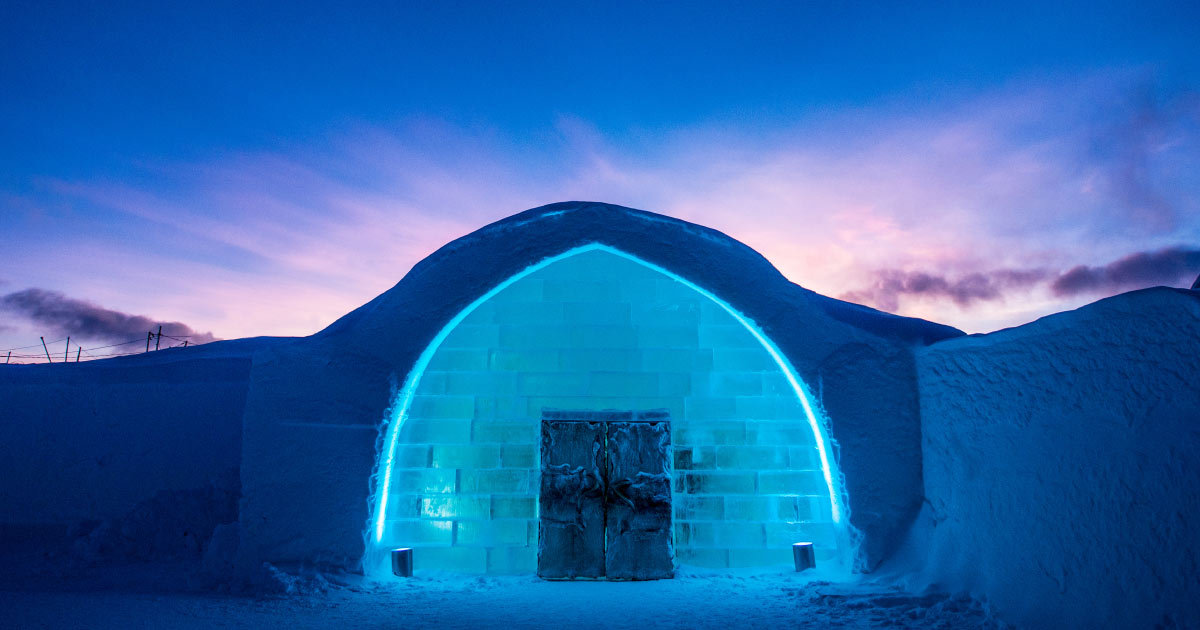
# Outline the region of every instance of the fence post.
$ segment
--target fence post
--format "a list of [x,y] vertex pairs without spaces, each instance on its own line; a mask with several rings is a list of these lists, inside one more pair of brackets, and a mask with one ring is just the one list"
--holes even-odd
[[155,351],[159,350],[159,345],[161,340],[162,332],[161,333],[162,326],[160,325],[159,324],[157,336],[155,344]]
[[52,360],[48,351],[48,349],[44,340],[44,336],[40,337],[42,344],[48,360],[48,363],[52,363]]
[[70,337],[68,336],[66,340],[66,344],[64,350],[64,363],[68,362],[69,358],[69,345]]
[[79,362],[79,360],[81,352],[81,347],[77,346],[77,355],[76,362]]
[[6,359],[6,363],[7,365],[10,361],[11,357],[11,351],[8,351],[8,355]]
[[153,332],[149,331],[148,332],[146,344],[146,352],[150,351],[149,350],[149,346],[151,339],[153,336]]

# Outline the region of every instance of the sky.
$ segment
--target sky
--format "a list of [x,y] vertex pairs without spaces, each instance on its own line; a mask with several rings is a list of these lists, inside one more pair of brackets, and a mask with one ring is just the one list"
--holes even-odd
[[1012,326],[1125,291],[1155,285],[1188,287],[1200,272],[1200,3],[1173,3],[574,3],[200,4],[45,3],[6,5],[0,32],[0,350],[36,356],[43,336],[56,356],[82,344],[85,357],[134,350],[162,323],[167,344],[262,335],[309,335],[396,284],[415,263],[452,239],[524,209],[564,200],[604,201],[658,212],[718,229],[762,252],[790,280],[820,293],[981,333]]

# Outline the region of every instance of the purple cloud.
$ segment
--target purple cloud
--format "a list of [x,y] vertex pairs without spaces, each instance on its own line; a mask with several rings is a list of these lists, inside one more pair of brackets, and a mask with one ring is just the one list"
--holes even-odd
[[163,334],[167,336],[186,338],[193,344],[205,343],[217,340],[211,332],[199,332],[180,322],[163,322],[139,315],[132,315],[104,308],[86,301],[71,298],[59,292],[35,288],[30,288],[0,297],[0,309],[21,316],[33,324],[45,328],[48,333],[58,335],[69,335],[77,338],[112,342],[117,343],[141,338],[161,325]]
[[841,294],[840,298],[848,301],[869,304],[888,311],[899,311],[902,296],[922,297],[937,300],[949,300],[961,307],[967,307],[982,301],[1003,300],[1018,294],[1025,294],[1048,282],[1051,293],[1060,299],[1084,294],[1112,295],[1123,291],[1160,285],[1185,287],[1200,270],[1200,249],[1177,247],[1155,251],[1134,253],[1102,266],[1077,265],[1062,273],[1043,269],[1006,269],[950,275],[936,272],[888,269],[876,270],[868,287]]
[[1188,282],[1200,272],[1200,249],[1177,247],[1150,252],[1140,252],[1129,255],[1106,265],[1095,267],[1080,265],[1072,268],[1061,275],[1052,282],[1051,289],[1055,295],[1062,297],[1083,294],[1115,293],[1121,291],[1158,285],[1177,286],[1187,286]]
[[840,298],[848,301],[869,303],[888,311],[899,310],[899,299],[901,295],[922,296],[938,299],[949,299],[963,308],[976,302],[1000,299],[1011,289],[1025,289],[1047,278],[1048,272],[1036,269],[1026,270],[1003,269],[984,273],[976,272],[963,275],[952,279],[945,276],[921,271],[879,270],[871,286],[843,294]]

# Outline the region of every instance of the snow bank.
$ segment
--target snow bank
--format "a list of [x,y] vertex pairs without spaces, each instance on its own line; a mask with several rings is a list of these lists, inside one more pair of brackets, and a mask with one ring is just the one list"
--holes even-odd
[[926,560],[926,578],[985,597],[1005,619],[1027,627],[1199,627],[1200,487],[1195,483],[1200,457],[1200,292],[1158,288],[1125,294],[1012,329],[940,342],[919,353],[918,366],[924,440],[924,475],[929,509],[914,540]]
[[254,574],[266,562],[286,567],[306,566],[357,569],[363,553],[371,472],[374,465],[379,430],[397,378],[395,369],[373,357],[350,353],[311,339],[257,354],[252,370],[243,427],[242,492],[237,568],[241,574]]
[[123,358],[73,364],[0,366],[0,399],[4,406],[0,421],[4,434],[0,450],[0,547],[34,542],[63,542],[67,533],[88,534],[90,551],[144,557],[174,550],[176,535],[193,524],[209,531],[191,531],[189,535],[201,542],[211,533],[213,519],[229,519],[218,503],[236,495],[241,454],[241,421],[250,366],[250,353],[267,343],[261,340],[244,340]]
[[788,628],[909,629],[1000,630],[976,601],[942,593],[907,593],[878,584],[830,584],[796,573],[754,576],[681,576],[677,579],[646,582],[579,582],[543,581],[530,577],[423,576],[393,583],[373,582],[354,575],[292,574],[275,571],[279,595],[252,597],[202,595],[164,591],[160,576],[147,586],[143,576],[115,573],[95,576],[77,592],[64,592],[58,581],[49,589],[0,590],[0,611],[11,628],[86,628],[93,629],[164,628],[188,630],[286,628],[290,630],[324,630],[330,628],[435,628],[439,630],[475,630],[483,628],[602,630],[728,630],[776,630]]

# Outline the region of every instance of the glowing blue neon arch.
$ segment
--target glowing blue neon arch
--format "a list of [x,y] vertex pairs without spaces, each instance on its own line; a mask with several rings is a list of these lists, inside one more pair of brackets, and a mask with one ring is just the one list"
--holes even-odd
[[383,456],[377,471],[376,500],[370,523],[368,553],[375,550],[382,541],[396,445],[401,428],[407,419],[410,405],[426,368],[446,337],[468,316],[481,305],[514,283],[556,262],[585,252],[602,251],[630,260],[678,281],[717,304],[746,328],[763,347],[783,373],[800,402],[816,443],[821,469],[829,496],[833,522],[841,525],[843,512],[834,469],[835,465],[830,457],[825,426],[810,401],[810,395],[788,360],[769,338],[749,319],[717,296],[675,273],[615,248],[599,243],[591,243],[542,260],[511,276],[472,302],[447,323],[424,350],[414,365],[389,412],[391,416],[387,426]]

